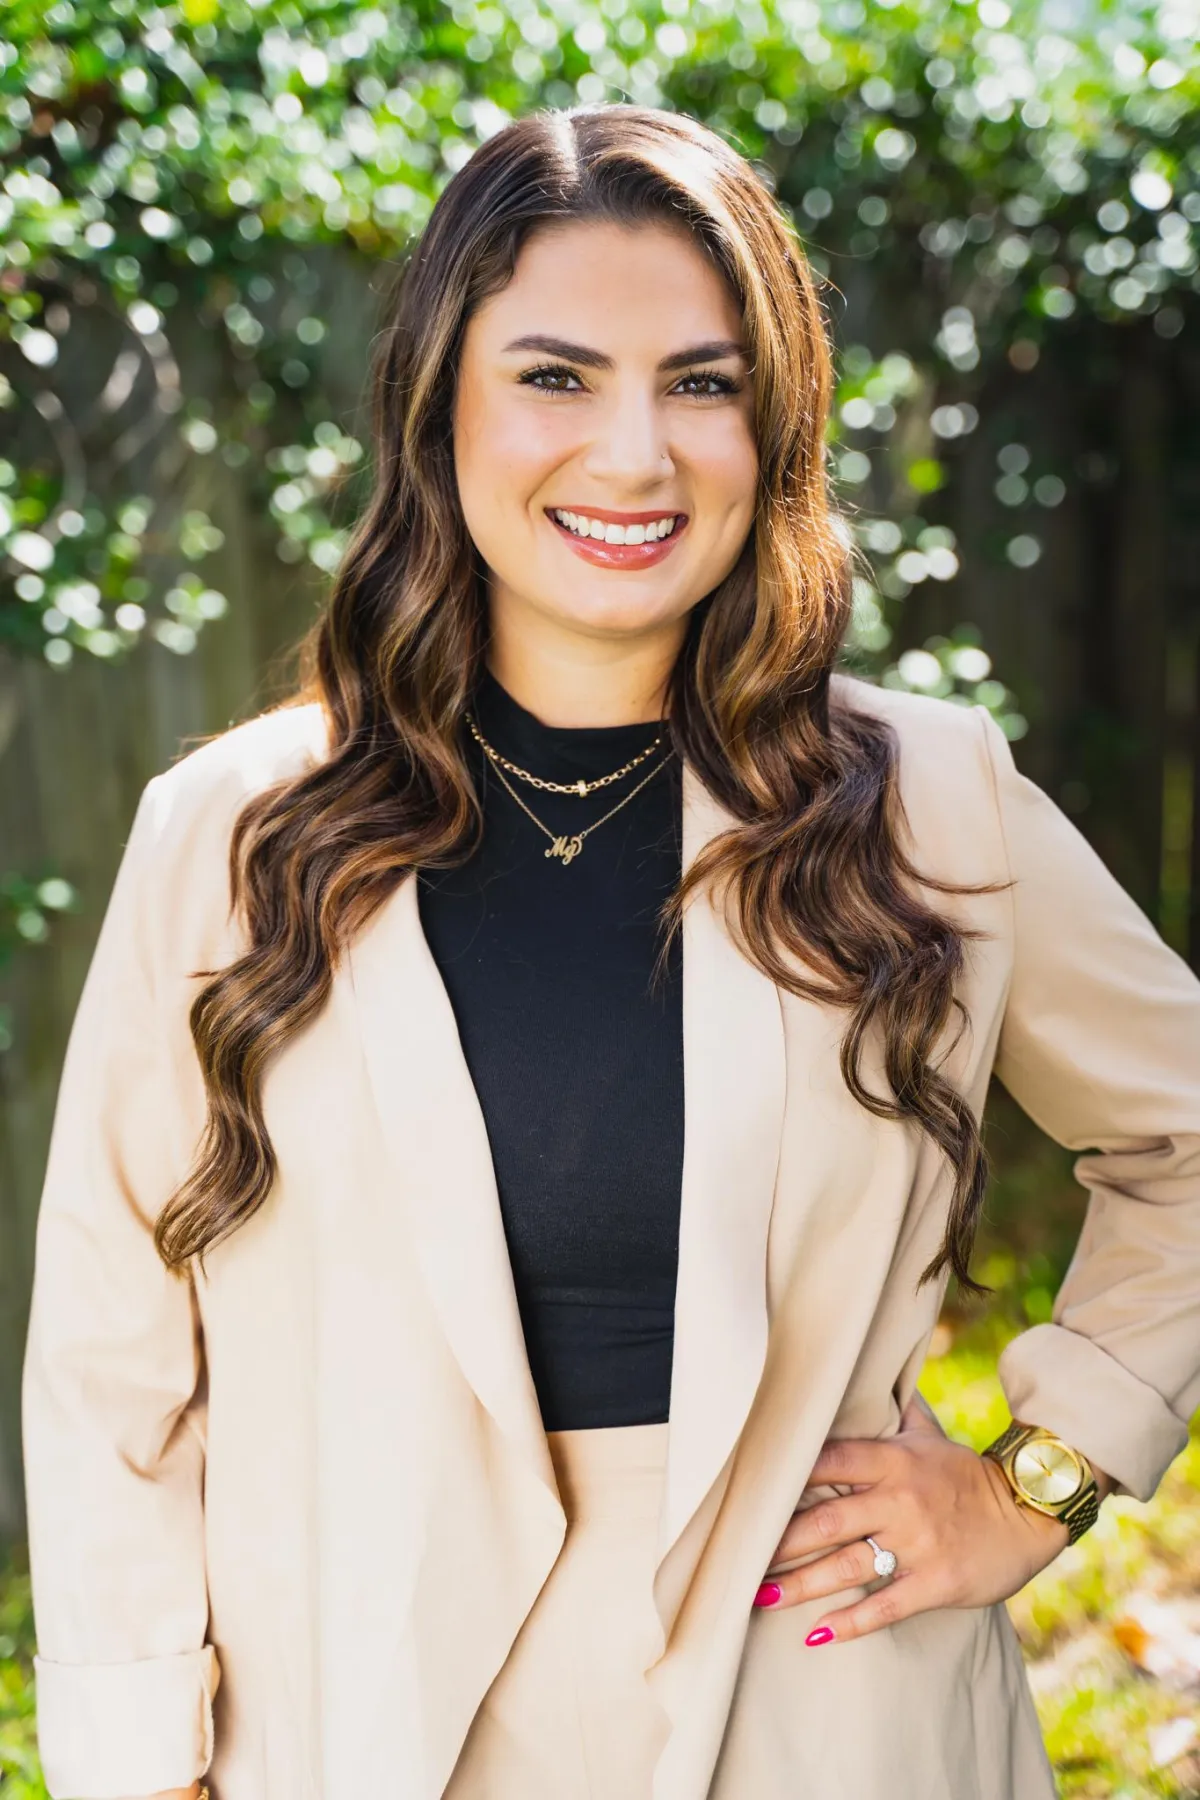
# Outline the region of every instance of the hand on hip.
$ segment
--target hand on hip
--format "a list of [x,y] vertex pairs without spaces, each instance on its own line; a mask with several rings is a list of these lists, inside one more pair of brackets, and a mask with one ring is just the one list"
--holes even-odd
[[766,1576],[754,1603],[776,1609],[820,1598],[872,1581],[895,1565],[887,1584],[852,1604],[823,1614],[805,1641],[814,1646],[858,1637],[923,1611],[946,1607],[978,1607],[1009,1598],[1052,1560],[1070,1540],[1067,1525],[1017,1504],[1001,1470],[989,1459],[947,1437],[921,1398],[913,1394],[894,1438],[828,1440],[814,1465],[810,1483],[852,1488],[851,1494],[819,1502],[791,1517],[771,1564],[810,1556],[801,1568]]

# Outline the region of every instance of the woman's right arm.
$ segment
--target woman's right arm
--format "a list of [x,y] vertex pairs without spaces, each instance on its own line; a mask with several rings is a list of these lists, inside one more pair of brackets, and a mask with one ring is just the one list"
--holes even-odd
[[206,1430],[202,1343],[193,1281],[168,1271],[153,1245],[153,1219],[191,1160],[195,1095],[186,1103],[186,983],[162,952],[173,922],[158,821],[168,812],[169,777],[151,783],[138,810],[72,1029],[62,1079],[37,1230],[33,1296],[23,1376],[23,1426],[30,1557],[38,1651],[35,1661],[39,1740],[45,1781],[53,1800],[83,1795],[194,1796],[212,1754],[212,1701],[220,1675],[216,1652],[206,1641],[208,1618],[202,1490]]

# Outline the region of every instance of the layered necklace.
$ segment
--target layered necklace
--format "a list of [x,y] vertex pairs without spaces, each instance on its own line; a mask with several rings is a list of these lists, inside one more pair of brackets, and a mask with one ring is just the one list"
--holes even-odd
[[524,813],[549,841],[544,856],[559,860],[565,868],[581,853],[586,838],[621,811],[667,765],[671,752],[667,749],[652,769],[615,805],[584,829],[574,833],[554,833],[534,812],[512,785],[509,775],[535,789],[552,793],[584,798],[619,781],[640,767],[663,746],[661,731],[648,746],[616,770],[595,779],[561,783],[538,777],[502,756],[486,739],[470,712],[465,715],[468,728],[488,759],[501,784]]

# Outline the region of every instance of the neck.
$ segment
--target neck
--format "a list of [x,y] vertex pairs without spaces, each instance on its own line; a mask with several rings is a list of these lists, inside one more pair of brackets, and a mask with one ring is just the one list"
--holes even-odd
[[665,712],[667,684],[684,636],[682,625],[665,634],[631,643],[561,636],[532,636],[506,629],[501,616],[493,615],[487,662],[492,673],[510,696],[545,725],[560,727],[598,727],[628,725],[659,720]]

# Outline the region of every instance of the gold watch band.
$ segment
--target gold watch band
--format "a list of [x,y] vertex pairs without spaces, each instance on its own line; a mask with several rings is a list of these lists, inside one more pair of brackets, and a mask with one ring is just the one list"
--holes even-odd
[[1098,1487],[1093,1476],[1075,1498],[1070,1501],[1059,1516],[1069,1529],[1069,1542],[1073,1543],[1096,1523],[1099,1516],[1100,1502]]
[[998,1463],[1005,1475],[1017,1503],[1061,1520],[1068,1527],[1069,1543],[1073,1543],[1096,1522],[1099,1515],[1100,1498],[1094,1472],[1086,1456],[1072,1446],[1066,1446],[1082,1465],[1086,1477],[1078,1491],[1058,1507],[1039,1504],[1020,1489],[1012,1467],[1012,1460],[1017,1450],[1032,1437],[1045,1437],[1063,1443],[1054,1432],[1015,1419],[982,1453]]

